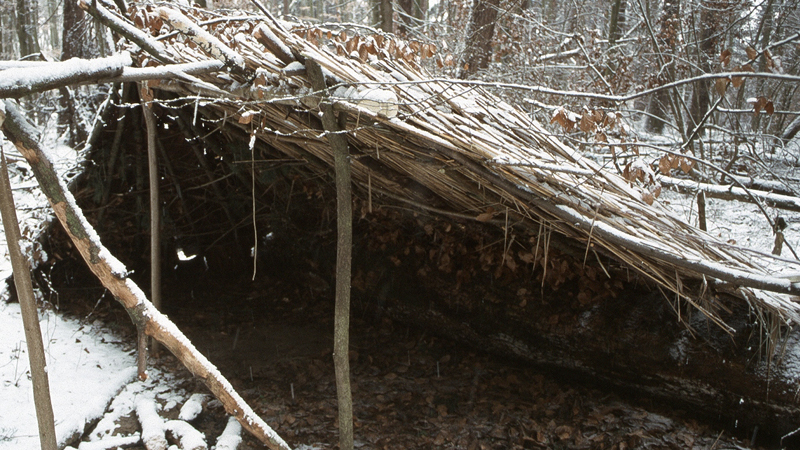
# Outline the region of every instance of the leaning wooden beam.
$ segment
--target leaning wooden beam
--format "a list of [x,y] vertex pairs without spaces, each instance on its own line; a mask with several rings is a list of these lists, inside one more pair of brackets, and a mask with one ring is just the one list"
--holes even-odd
[[224,63],[219,61],[206,61],[141,68],[128,67],[132,64],[130,54],[125,52],[109,57],[90,60],[74,58],[64,62],[46,62],[35,66],[11,68],[3,70],[0,77],[0,98],[17,98],[30,94],[68,86],[120,82],[135,82],[162,79],[178,79],[192,83],[197,80],[192,76],[218,71],[224,67]]
[[45,351],[39,322],[35,296],[33,291],[29,263],[27,258],[22,252],[20,244],[22,238],[13,199],[5,155],[0,147],[0,213],[3,225],[21,310],[30,366],[30,373],[33,386],[33,394],[41,448],[45,450],[54,450],[58,449],[54,421],[54,415],[50,393],[49,380],[46,365]]
[[19,110],[14,101],[4,100],[5,112],[0,111],[5,117],[2,128],[5,135],[28,161],[43,192],[47,197],[59,220],[91,270],[128,312],[135,325],[160,342],[176,356],[188,370],[201,380],[224,406],[227,412],[238,420],[246,430],[273,450],[286,450],[291,449],[277,433],[273,430],[253,411],[215,367],[203,356],[168,318],[157,311],[138,286],[128,277],[127,269],[101,243],[99,237],[83,215],[72,195],[58,176],[49,158],[39,145],[38,133]]

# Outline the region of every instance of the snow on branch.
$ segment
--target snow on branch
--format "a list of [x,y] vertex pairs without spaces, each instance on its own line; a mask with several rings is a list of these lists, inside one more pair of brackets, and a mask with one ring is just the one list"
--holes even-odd
[[134,26],[131,22],[114,14],[105,8],[98,2],[92,2],[90,3],[85,0],[78,0],[78,6],[82,9],[86,11],[106,26],[130,40],[149,53],[158,60],[164,63],[173,63],[174,61],[168,56],[166,47],[161,43],[148,34]]
[[797,197],[750,189],[748,195],[748,190],[732,185],[716,185],[704,183],[699,183],[695,181],[663,176],[658,179],[662,185],[671,186],[690,191],[703,191],[707,197],[723,199],[724,200],[736,200],[746,202],[752,202],[754,198],[780,209],[800,212],[800,198]]
[[295,59],[291,51],[265,24],[262,23],[257,25],[253,32],[253,36],[263,45],[279,59],[287,65],[295,61]]
[[215,58],[223,62],[237,72],[245,72],[246,70],[244,58],[222,42],[221,40],[204,30],[180,12],[174,9],[162,7],[158,9],[158,13],[161,18],[165,20],[177,30],[184,34],[192,41]]
[[197,62],[138,68],[134,67],[125,67],[120,75],[109,79],[100,80],[106,82],[135,82],[158,79],[168,79],[181,78],[186,79],[190,75],[200,75],[221,70],[224,66],[222,62],[214,60],[206,60]]
[[399,111],[399,101],[397,95],[393,92],[391,87],[379,88],[381,89],[350,87],[348,88],[340,87],[334,91],[334,98],[349,102],[374,114],[390,119],[396,117]]
[[127,52],[108,57],[90,60],[75,58],[66,61],[46,63],[29,67],[7,69],[0,72],[0,98],[18,98],[29,94],[81,83],[94,82],[119,76],[123,73],[124,68],[132,64],[131,55]]

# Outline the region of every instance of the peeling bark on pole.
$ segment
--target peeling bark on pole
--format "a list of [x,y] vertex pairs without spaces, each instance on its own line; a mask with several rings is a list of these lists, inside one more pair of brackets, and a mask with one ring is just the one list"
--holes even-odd
[[68,189],[58,177],[51,162],[38,143],[38,134],[12,101],[6,100],[5,105],[7,115],[2,127],[4,134],[17,148],[30,165],[42,191],[47,197],[57,217],[86,262],[89,268],[124,307],[137,327],[143,327],[146,334],[156,339],[174,354],[190,372],[201,380],[224,406],[226,411],[237,419],[247,431],[273,450],[290,450],[289,446],[254,412],[212,364],[201,354],[172,322],[153,307],[139,287],[127,277],[126,269],[101,243],[94,229],[89,225]]
[[[22,314],[25,335],[29,356],[34,399],[41,449],[46,450],[57,450],[57,443],[54,422],[54,415],[51,401],[45,355],[35,298],[33,292],[28,259],[22,254],[19,243],[21,239],[7,168],[5,156],[0,148],[0,157],[2,161],[0,177],[0,209],[12,266]],[[0,124],[3,120],[3,114],[0,109]]]

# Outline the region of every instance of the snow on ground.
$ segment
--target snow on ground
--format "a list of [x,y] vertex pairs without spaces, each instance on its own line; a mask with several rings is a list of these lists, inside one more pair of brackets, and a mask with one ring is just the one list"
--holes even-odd
[[[769,228],[768,222],[760,209],[753,203],[706,198],[707,227],[709,234],[724,242],[729,242],[733,244],[771,254],[774,244],[775,236]],[[659,199],[662,203],[666,203],[681,219],[694,226],[698,224],[696,197],[691,197],[669,190],[664,189]],[[793,247],[796,251],[800,251],[800,214],[786,211],[780,211],[770,208],[766,208],[773,221],[778,213],[786,219],[788,227],[784,231],[785,238]],[[792,258],[791,252],[784,248],[782,253],[783,257]]]
[[[41,311],[40,322],[48,362],[47,366],[58,440],[61,445],[76,433],[82,434],[87,421],[101,417],[110,401],[126,383],[132,382],[136,375],[135,356],[116,341],[115,337],[90,324],[83,325],[73,320],[64,319],[53,311]],[[0,450],[39,449],[39,443],[28,357],[19,303],[0,304],[0,329],[2,333],[0,343],[0,406]]]
[[[98,325],[67,319],[52,310],[40,310],[39,317],[47,360],[47,366],[58,441],[62,445],[76,433],[82,433],[87,422],[101,417],[110,401],[136,374],[135,357],[116,337],[106,332]],[[39,449],[39,441],[30,376],[28,355],[19,303],[7,303],[6,283],[0,281],[0,406],[0,450]],[[26,253],[34,252],[34,262],[46,260],[46,255],[38,251],[38,244],[33,244],[52,217],[51,209],[45,197],[39,190],[30,168],[9,142],[3,140],[2,145],[8,159],[13,193]],[[49,149],[61,176],[66,179],[75,174],[78,158],[75,151],[68,147],[53,144]],[[4,232],[0,232],[0,279],[4,280],[12,274]],[[53,135],[44,135],[47,141],[56,142]]]

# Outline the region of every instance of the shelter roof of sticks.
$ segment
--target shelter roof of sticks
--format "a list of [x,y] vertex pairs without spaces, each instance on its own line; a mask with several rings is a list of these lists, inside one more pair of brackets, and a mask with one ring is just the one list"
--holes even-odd
[[[176,79],[149,83],[152,90],[169,91],[192,101],[207,116],[216,117],[220,126],[236,128],[289,158],[307,161],[321,170],[332,170],[333,153],[318,119],[320,101],[332,101],[349,140],[354,184],[370,192],[488,222],[497,214],[512,214],[515,220],[535,230],[542,224],[594,251],[602,252],[646,275],[664,289],[673,292],[726,328],[719,316],[713,290],[722,290],[787,323],[800,322],[800,305],[791,300],[800,287],[778,272],[800,272],[800,263],[730,245],[685,223],[651,198],[648,189],[611,172],[558,140],[527,114],[480,87],[432,77],[419,65],[419,58],[434,54],[432,46],[406,42],[385,34],[360,35],[277,20],[265,11],[263,15],[178,8],[174,6],[132,5],[129,15],[140,34],[130,48],[139,67],[181,63],[206,63],[217,70],[197,74],[177,73]],[[322,66],[328,90],[314,93],[304,68],[309,59]],[[100,12],[124,23],[122,15],[106,10]]]

